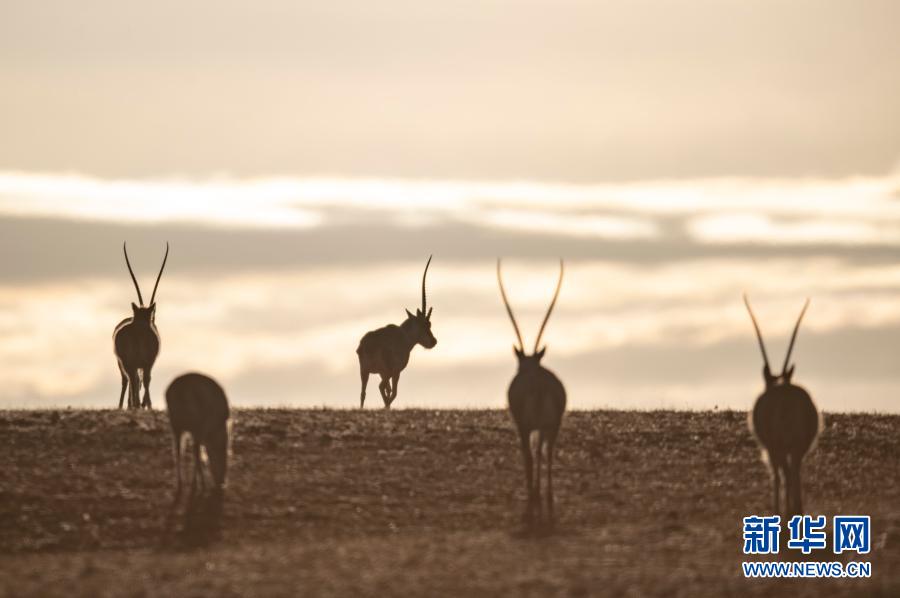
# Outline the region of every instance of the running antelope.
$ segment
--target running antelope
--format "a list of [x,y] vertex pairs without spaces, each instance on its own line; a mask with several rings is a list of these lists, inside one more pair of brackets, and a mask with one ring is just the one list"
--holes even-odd
[[[559,279],[554,295],[537,335],[532,355],[526,355],[522,338],[504,289],[501,273],[501,262],[497,261],[497,276],[501,295],[507,312],[514,328],[518,343],[514,350],[518,363],[518,370],[508,389],[509,408],[518,431],[525,468],[526,490],[528,500],[525,519],[528,524],[532,523],[536,509],[539,522],[542,516],[540,486],[542,451],[546,446],[547,466],[547,504],[548,522],[553,523],[553,500],[552,467],[554,449],[566,404],[566,393],[563,385],[554,373],[544,367],[540,363],[545,354],[546,346],[539,349],[541,338],[548,320],[553,310],[560,291],[563,277],[563,263],[561,259]],[[533,456],[532,434],[538,436]]]
[[412,349],[418,344],[430,350],[438,343],[431,330],[431,315],[433,308],[426,309],[426,276],[432,257],[429,256],[422,279],[422,304],[414,316],[407,308],[407,319],[399,326],[392,324],[367,333],[363,336],[357,349],[360,367],[361,385],[360,408],[364,407],[369,374],[378,374],[381,378],[379,389],[384,402],[385,409],[389,409],[396,396],[400,373],[404,370],[408,363]]
[[758,324],[746,295],[744,301],[751,318],[757,337],[764,362],[763,375],[766,389],[757,399],[748,421],[751,431],[756,437],[761,448],[763,459],[770,466],[773,482],[773,508],[775,513],[780,514],[780,489],[783,477],[785,486],[786,519],[803,513],[801,494],[801,461],[813,446],[822,424],[821,417],[808,392],[803,388],[792,383],[795,366],[789,362],[801,322],[809,304],[808,298],[796,322],[781,372],[778,376],[772,374],[764,342]]
[[[140,305],[131,304],[134,316],[122,320],[115,328],[113,337],[114,348],[121,377],[121,388],[119,408],[122,409],[126,388],[130,389],[128,407],[135,409],[142,407],[152,409],[149,391],[151,379],[151,370],[159,352],[160,338],[155,322],[155,294],[166,263],[169,247],[167,242],[165,255],[153,289],[149,307],[145,307],[139,286],[129,261],[126,244],[123,244],[126,264],[136,289]],[[144,387],[143,403],[140,402],[140,387],[142,383]]]
[[216,526],[220,520],[226,477],[230,432],[230,413],[227,398],[221,386],[210,377],[197,373],[187,373],[176,378],[167,389],[165,395],[169,419],[172,429],[174,462],[176,473],[176,492],[169,515],[170,521],[181,498],[183,489],[181,459],[186,433],[191,436],[193,471],[187,511],[188,524],[193,511],[198,481],[203,495],[206,486],[201,455],[201,447],[205,450],[213,483],[209,499],[210,510],[207,514]]

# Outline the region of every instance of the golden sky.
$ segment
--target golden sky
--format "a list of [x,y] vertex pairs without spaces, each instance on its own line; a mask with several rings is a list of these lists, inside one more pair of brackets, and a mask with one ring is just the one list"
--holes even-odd
[[895,99],[900,96],[900,5],[893,0],[844,2],[757,0],[509,1],[337,0],[330,2],[263,0],[257,2],[84,0],[79,2],[5,2],[0,10],[0,167],[47,172],[74,171],[105,177],[206,176],[219,173],[253,177],[286,174],[447,179],[518,179],[586,182],[717,176],[823,176],[882,175],[897,163],[900,128]]
[[0,407],[114,406],[120,385],[109,336],[135,296],[120,251],[126,239],[138,277],[149,288],[168,240],[173,248],[157,299],[162,351],[153,377],[158,399],[170,378],[189,368],[220,377],[236,404],[354,406],[358,399],[355,347],[364,331],[400,320],[418,301],[420,269],[433,252],[429,283],[438,347],[416,350],[401,380],[398,406],[502,406],[513,370],[512,333],[495,288],[494,259],[507,257],[508,289],[529,343],[554,287],[558,257],[568,260],[561,300],[547,330],[548,363],[567,383],[572,407],[748,407],[762,386],[760,357],[739,295],[750,292],[773,356],[780,353],[805,296],[813,299],[795,351],[798,378],[826,410],[899,410],[900,380],[894,359],[900,339],[900,168],[900,4],[893,2],[642,1],[618,2],[369,2],[145,3],[85,1],[77,3],[15,2],[0,11]]

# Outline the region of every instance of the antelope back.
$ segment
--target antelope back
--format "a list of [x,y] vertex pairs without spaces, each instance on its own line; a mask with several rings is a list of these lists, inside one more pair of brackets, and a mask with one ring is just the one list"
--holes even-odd
[[554,373],[539,365],[532,367],[521,368],[511,382],[508,392],[509,409],[520,430],[558,430],[566,405],[566,392],[564,386]]
[[117,355],[142,367],[152,364],[159,352],[160,338],[152,317],[151,308],[136,308],[134,317],[122,321],[116,328],[113,336],[115,351]]
[[793,384],[783,384],[768,388],[757,400],[752,413],[751,422],[752,431],[767,450],[782,455],[792,455],[797,458],[801,458],[812,448],[821,428],[821,417],[812,399],[806,390]]
[[211,473],[219,486],[224,485],[226,476],[229,440],[229,427],[230,410],[226,396],[221,386],[210,377],[196,373],[190,373],[177,377],[166,390],[166,401],[171,427],[176,440],[180,441],[184,433],[190,433],[194,442],[205,447],[208,456]]

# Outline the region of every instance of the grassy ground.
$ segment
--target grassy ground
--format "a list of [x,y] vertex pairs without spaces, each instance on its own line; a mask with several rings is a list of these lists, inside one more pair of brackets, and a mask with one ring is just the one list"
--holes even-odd
[[[807,458],[804,485],[807,511],[816,514],[871,514],[873,524],[872,579],[748,581],[741,575],[741,517],[769,511],[769,481],[742,413],[624,412],[573,412],[564,421],[556,464],[557,530],[544,538],[526,534],[520,522],[524,501],[522,465],[508,414],[497,411],[403,411],[256,410],[235,412],[233,453],[222,540],[204,549],[159,549],[159,534],[173,488],[170,440],[165,413],[82,411],[0,412],[0,596],[380,595],[717,595],[900,595],[900,416],[831,415],[816,451]],[[848,560],[826,553],[812,558]]]

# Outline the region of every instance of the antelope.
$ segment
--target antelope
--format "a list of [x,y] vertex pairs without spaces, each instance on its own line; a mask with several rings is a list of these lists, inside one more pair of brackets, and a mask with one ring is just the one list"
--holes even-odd
[[201,447],[205,450],[213,483],[209,499],[211,520],[217,524],[220,520],[226,478],[230,433],[230,413],[228,401],[222,387],[210,377],[197,373],[187,373],[175,378],[165,391],[166,403],[173,436],[173,451],[176,474],[176,491],[169,517],[173,515],[182,496],[183,489],[181,460],[186,434],[191,435],[193,470],[187,515],[189,520],[192,513],[198,482],[203,495],[206,487],[201,456]]
[[[504,290],[501,273],[501,261],[497,261],[497,275],[501,296],[517,337],[518,345],[513,347],[518,363],[518,370],[511,382],[508,391],[509,409],[518,432],[525,468],[526,491],[528,499],[525,521],[530,525],[533,521],[535,509],[540,522],[542,515],[540,487],[542,451],[546,446],[547,462],[547,511],[549,524],[553,524],[553,496],[552,469],[554,449],[566,404],[566,392],[564,386],[554,373],[541,365],[547,346],[539,349],[543,332],[556,303],[563,279],[563,263],[561,259],[559,278],[554,295],[537,335],[532,355],[526,355],[521,334]],[[537,435],[536,448],[536,459],[532,453],[532,435]]]
[[750,430],[755,436],[760,446],[763,460],[770,468],[773,481],[773,509],[776,514],[780,514],[780,499],[782,478],[784,478],[786,518],[803,513],[801,493],[801,461],[813,446],[822,426],[821,417],[809,393],[803,388],[791,382],[796,367],[789,362],[801,322],[810,302],[807,298],[796,322],[780,375],[772,375],[763,338],[748,299],[745,293],[744,301],[754,327],[764,362],[763,374],[765,389],[757,399],[748,419]]
[[378,374],[381,378],[379,388],[386,410],[390,408],[397,395],[397,388],[400,374],[408,364],[412,349],[418,344],[427,349],[433,348],[437,342],[431,330],[431,316],[433,308],[427,308],[425,281],[432,256],[429,256],[422,278],[422,303],[415,316],[406,308],[407,319],[399,326],[391,324],[367,333],[363,336],[356,351],[359,359],[361,383],[360,408],[364,408],[368,379],[370,374]]
[[[113,335],[114,349],[121,378],[121,390],[119,404],[120,410],[123,404],[126,388],[130,389],[128,407],[137,409],[142,407],[152,409],[149,390],[151,379],[151,370],[159,352],[160,338],[155,322],[155,296],[161,276],[164,270],[169,250],[168,242],[163,261],[153,289],[149,307],[145,307],[140,289],[127,254],[127,245],[123,242],[123,249],[126,263],[137,293],[140,306],[131,303],[133,315],[121,321],[116,327]],[[140,401],[140,386],[143,382],[145,392],[142,405]]]

